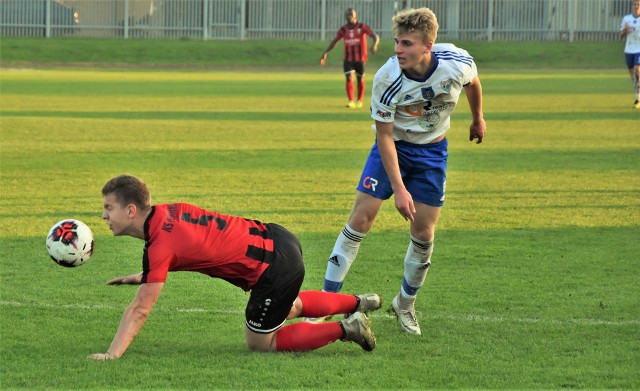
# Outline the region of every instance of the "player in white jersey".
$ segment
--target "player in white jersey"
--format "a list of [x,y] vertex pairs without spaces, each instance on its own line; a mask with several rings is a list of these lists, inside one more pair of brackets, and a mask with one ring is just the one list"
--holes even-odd
[[323,290],[338,292],[365,236],[371,228],[383,201],[394,195],[396,209],[410,224],[410,243],[404,259],[404,275],[399,292],[392,301],[392,307],[398,317],[402,331],[414,334],[421,334],[414,307],[418,290],[422,287],[430,266],[436,225],[444,199],[447,153],[446,131],[450,128],[450,118],[463,88],[471,109],[472,119],[469,139],[481,143],[486,132],[482,109],[482,88],[473,59],[467,52],[452,45],[434,43],[437,35],[438,23],[435,14],[427,8],[403,10],[393,17],[393,29],[396,54],[377,72],[373,82],[371,114],[375,122],[376,140],[362,173],[354,206],[343,230],[338,237],[328,263]]
[[632,13],[624,16],[621,22],[620,31],[620,38],[626,39],[624,52],[627,66],[629,70],[634,89],[635,99],[633,107],[640,110],[640,21],[640,0],[634,0],[632,4]]
[[427,144],[441,138],[450,127],[450,117],[456,105],[463,86],[468,85],[477,75],[477,69],[472,57],[464,50],[449,44],[434,44],[431,50],[433,65],[426,75],[415,77],[404,71],[397,56],[392,57],[380,68],[375,77],[373,86],[371,110],[373,119],[379,122],[393,124],[393,140],[401,140],[414,144]]

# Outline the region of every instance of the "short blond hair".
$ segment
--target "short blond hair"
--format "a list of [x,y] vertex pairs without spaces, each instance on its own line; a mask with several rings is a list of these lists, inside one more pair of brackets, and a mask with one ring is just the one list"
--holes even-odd
[[439,26],[436,16],[429,8],[423,7],[424,8],[403,10],[397,13],[392,19],[394,25],[392,30],[394,35],[399,35],[413,32],[417,32],[421,34],[425,43],[429,42],[434,43],[437,37]]

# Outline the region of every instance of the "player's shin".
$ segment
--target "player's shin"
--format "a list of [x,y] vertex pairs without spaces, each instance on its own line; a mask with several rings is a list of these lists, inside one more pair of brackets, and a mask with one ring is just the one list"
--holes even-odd
[[303,322],[298,322],[281,328],[276,335],[276,351],[305,351],[317,349],[339,339],[343,336],[344,332],[338,322],[333,322],[314,324]]
[[343,230],[338,237],[335,244],[329,259],[325,277],[323,290],[329,292],[340,292],[343,282],[351,266],[357,255],[361,242],[366,235],[352,229],[346,224]]
[[423,286],[428,271],[431,264],[430,260],[433,249],[433,241],[421,241],[411,236],[411,240],[404,261],[404,276],[400,292],[400,298],[403,306],[412,307],[419,289]]
[[329,315],[349,313],[354,311],[358,306],[358,298],[353,295],[329,292],[313,291],[301,291],[298,295],[302,303],[302,311],[300,316],[304,317],[317,318]]
[[358,101],[362,102],[365,92],[365,83],[363,79],[359,79],[358,82],[357,91],[358,97]]
[[347,80],[346,83],[346,93],[349,101],[354,101],[354,82],[351,80]]

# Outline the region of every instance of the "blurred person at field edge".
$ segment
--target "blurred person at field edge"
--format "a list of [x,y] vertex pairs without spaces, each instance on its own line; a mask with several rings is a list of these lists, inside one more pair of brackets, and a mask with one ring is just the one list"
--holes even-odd
[[[355,9],[350,8],[345,11],[345,18],[347,23],[339,29],[334,39],[329,43],[320,60],[321,65],[325,64],[328,54],[337,44],[342,39],[344,42],[343,67],[346,78],[346,92],[349,101],[347,107],[353,109],[363,107],[363,100],[365,92],[365,65],[368,58],[367,51],[367,37],[371,37],[374,41],[371,47],[371,52],[376,54],[379,42],[379,36],[375,34],[371,28],[365,24],[357,21]],[[355,72],[357,83],[357,103],[354,99],[354,86],[353,75]]]
[[[88,357],[97,360],[115,359],[121,357],[141,329],[160,295],[169,271],[191,271],[222,279],[251,293],[245,311],[245,334],[247,349],[255,351],[304,351],[316,349],[340,339],[358,343],[365,351],[373,350],[376,342],[365,312],[378,309],[381,304],[378,294],[353,295],[299,290],[305,274],[300,241],[292,233],[280,226],[206,210],[190,204],[182,203],[151,205],[149,191],[144,182],[130,175],[122,175],[109,180],[102,189],[104,200],[103,217],[114,236],[130,236],[146,241],[142,258],[142,272],[109,280],[107,285],[140,285],[133,300],[123,313],[114,339],[106,352],[93,354]],[[352,313],[342,321],[313,326],[303,321],[284,326],[285,320],[303,316],[318,316],[342,312]],[[216,304],[214,288],[194,295],[198,303],[207,302]],[[217,300],[218,305],[225,306],[223,300]]]
[[640,0],[634,0],[632,3],[632,13],[624,16],[621,22],[620,33],[621,39],[626,39],[624,52],[627,66],[629,70],[631,79],[634,89],[635,99],[633,107],[640,110]]
[[[346,224],[338,236],[327,265],[323,291],[339,292],[350,268],[357,255],[361,242],[372,227],[383,202],[393,195],[396,208],[402,217],[409,222],[410,240],[403,262],[404,274],[391,306],[399,321],[401,331],[420,336],[421,332],[415,312],[415,303],[418,292],[423,285],[431,264],[436,225],[445,197],[445,186],[448,145],[446,133],[450,126],[450,117],[464,88],[472,119],[469,131],[469,140],[480,144],[483,140],[486,128],[482,107],[482,89],[475,62],[468,52],[451,44],[435,44],[439,24],[434,13],[428,8],[402,10],[393,17],[393,30],[396,53],[379,69],[374,78],[371,101],[371,116],[375,122],[376,139],[361,175],[354,204]],[[306,319],[310,322],[319,322],[323,319]]]

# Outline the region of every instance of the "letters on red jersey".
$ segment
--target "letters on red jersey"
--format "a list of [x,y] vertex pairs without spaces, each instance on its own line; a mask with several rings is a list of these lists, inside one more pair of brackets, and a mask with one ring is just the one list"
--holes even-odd
[[346,24],[339,29],[337,35],[337,39],[343,39],[344,43],[344,54],[343,56],[344,60],[352,62],[366,62],[368,58],[367,49],[367,36],[373,36],[375,35],[372,29],[365,24],[359,22],[354,25]]
[[268,226],[257,221],[210,211],[185,203],[155,205],[145,224],[145,236],[146,242],[143,257],[143,283],[165,282],[168,271],[192,271],[223,279],[247,291],[256,283],[264,271],[269,266],[270,258],[273,254],[273,242]]

